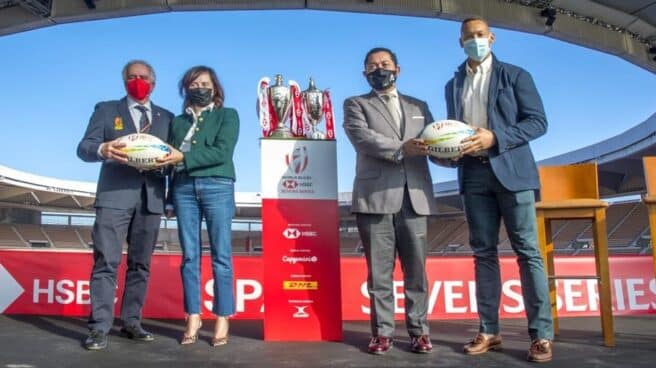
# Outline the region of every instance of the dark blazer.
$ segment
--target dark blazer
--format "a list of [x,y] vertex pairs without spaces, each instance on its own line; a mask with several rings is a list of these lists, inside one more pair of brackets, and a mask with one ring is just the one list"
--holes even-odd
[[404,127],[403,136],[396,125],[384,103],[374,91],[367,94],[346,99],[344,103],[344,130],[357,152],[356,173],[354,180],[352,196],[352,212],[357,213],[387,214],[396,213],[401,209],[406,185],[413,208],[418,215],[435,215],[437,210],[433,192],[433,187],[426,156],[407,157],[398,162],[395,157],[404,142],[418,137],[426,125],[432,122],[433,118],[425,102],[409,96],[398,94],[401,108]]
[[[142,172],[132,167],[118,163],[112,160],[103,160],[97,186],[95,207],[126,209],[132,208],[141,194],[141,188],[145,183],[148,210],[156,215],[164,212],[164,196],[165,178],[153,172]],[[127,97],[120,100],[101,102],[97,104],[91,117],[85,133],[77,148],[77,154],[84,162],[96,162],[101,161],[98,152],[100,144],[128,134],[136,133],[136,128],[128,109]],[[172,113],[151,103],[152,119],[150,133],[166,142],[168,136],[170,123],[173,117]]]
[[[233,156],[239,133],[239,119],[237,111],[231,108],[222,107],[202,112],[194,133],[191,138],[191,149],[184,154],[184,165],[187,172],[190,176],[220,176],[235,179],[235,170],[233,160]],[[179,148],[193,122],[193,117],[187,113],[174,118],[172,123],[168,141],[174,148]]]
[[[541,99],[530,74],[520,67],[498,61],[495,56],[493,56],[489,88],[487,113],[488,117],[488,127],[496,137],[496,145],[489,150],[489,156],[492,169],[500,183],[509,191],[517,191],[539,189],[539,178],[535,161],[529,145],[530,141],[539,137],[545,133],[547,128],[547,121]],[[462,96],[463,85],[466,77],[466,67],[464,62],[456,72],[454,77],[446,84],[445,91],[448,118],[463,121]],[[459,164],[458,175],[459,186],[462,193],[462,169]]]

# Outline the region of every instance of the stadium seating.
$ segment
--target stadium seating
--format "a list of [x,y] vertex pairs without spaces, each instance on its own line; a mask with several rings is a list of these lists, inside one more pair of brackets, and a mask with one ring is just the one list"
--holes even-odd
[[41,228],[51,242],[52,245],[56,248],[87,249],[87,245],[79,233],[76,232],[75,228],[63,225],[45,225]]
[[[0,224],[0,248],[22,248],[30,245],[27,238],[20,238],[19,231],[41,246],[51,246],[57,249],[91,249],[92,243],[91,235],[93,219],[87,215],[62,214],[49,216],[49,221],[42,225]],[[638,200],[613,203],[607,211],[609,254],[642,254],[649,251],[649,226],[646,206]],[[448,214],[433,216],[428,219],[428,255],[433,256],[468,256],[473,254],[469,245],[468,228],[463,212],[453,212]],[[590,223],[583,220],[553,220],[552,229],[555,254],[572,255],[590,255],[594,245]],[[233,225],[232,242],[233,254],[252,254],[256,255],[261,253],[261,225],[258,221],[248,222],[241,220]],[[345,217],[340,228],[340,254],[345,255],[361,255],[360,240],[352,218]],[[168,220],[162,222],[155,252],[181,252],[175,221]],[[514,255],[502,222],[499,237],[499,255]],[[209,244],[206,231],[203,231],[203,240],[206,249]]]
[[52,247],[52,242],[48,238],[43,230],[40,225],[30,224],[16,224],[15,227],[22,238],[32,247],[37,247],[41,248],[46,247]]
[[27,244],[19,235],[15,229],[15,227],[9,224],[0,224],[0,247],[5,248],[14,248],[19,247],[21,248],[27,246]]

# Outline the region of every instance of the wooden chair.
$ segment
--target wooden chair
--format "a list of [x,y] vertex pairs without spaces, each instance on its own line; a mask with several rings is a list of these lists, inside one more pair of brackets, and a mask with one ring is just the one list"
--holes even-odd
[[649,216],[650,234],[652,247],[654,272],[656,275],[656,156],[650,157],[643,157],[643,166],[647,192],[643,199],[644,202],[648,209]]
[[[599,199],[597,164],[593,163],[559,166],[544,166],[539,168],[541,187],[540,193],[541,201],[536,203],[538,241],[544,261],[549,284],[550,298],[555,335],[559,333],[559,323],[557,315],[556,292],[555,279],[597,279],[603,338],[605,346],[614,346],[614,330],[613,325],[611,287],[609,274],[606,214],[607,203]],[[555,276],[554,263],[554,247],[551,228],[551,221],[564,219],[587,219],[592,221],[596,275],[576,276],[577,275]]]

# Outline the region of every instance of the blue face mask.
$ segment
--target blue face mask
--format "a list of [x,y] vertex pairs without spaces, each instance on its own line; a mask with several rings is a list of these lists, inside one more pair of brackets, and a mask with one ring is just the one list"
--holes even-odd
[[468,57],[476,61],[482,61],[490,52],[490,44],[488,38],[473,38],[464,42],[463,45],[464,50]]

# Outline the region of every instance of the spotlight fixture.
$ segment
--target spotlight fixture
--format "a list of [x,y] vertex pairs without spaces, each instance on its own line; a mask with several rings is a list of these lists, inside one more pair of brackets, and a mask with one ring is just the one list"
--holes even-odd
[[553,25],[556,20],[556,10],[553,8],[544,8],[540,13],[541,16],[546,18],[545,25],[550,27],[553,26]]
[[84,2],[87,7],[87,8],[91,10],[96,8],[95,1],[93,0],[84,0]]

